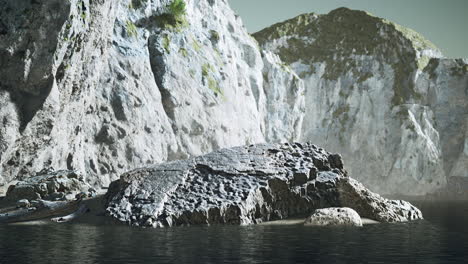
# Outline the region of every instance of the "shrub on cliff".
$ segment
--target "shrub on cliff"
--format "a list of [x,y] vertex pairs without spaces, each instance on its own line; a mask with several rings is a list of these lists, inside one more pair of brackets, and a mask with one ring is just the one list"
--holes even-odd
[[186,17],[186,4],[184,0],[175,0],[167,6],[167,13],[161,15],[156,18],[159,23],[163,29],[180,30],[188,25]]

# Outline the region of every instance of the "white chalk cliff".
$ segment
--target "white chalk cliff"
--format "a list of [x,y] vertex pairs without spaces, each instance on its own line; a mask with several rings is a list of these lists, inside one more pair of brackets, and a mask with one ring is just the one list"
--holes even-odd
[[[324,15],[306,14],[272,26],[254,34],[262,49],[275,53],[279,56],[288,70],[300,76],[304,86],[305,111],[299,114],[304,117],[299,140],[317,142],[329,150],[342,153],[351,175],[381,193],[421,195],[435,190],[445,185],[451,177],[468,177],[467,143],[468,107],[468,65],[466,60],[446,59],[434,45],[416,32],[365,12],[341,8]],[[280,78],[277,82],[277,89],[283,89]]]
[[230,8],[226,0],[186,0],[185,12],[180,12],[174,0],[69,0],[34,0],[28,1],[0,0],[0,186],[13,180],[32,176],[44,169],[66,169],[80,171],[92,185],[105,186],[122,173],[141,166],[208,153],[219,148],[263,142],[310,141],[342,154],[350,174],[379,192],[388,193],[423,194],[444,185],[448,176],[467,176],[468,159],[467,120],[468,67],[466,61],[445,59],[436,48],[416,33],[363,12],[340,9],[325,15],[305,15],[271,27],[254,35],[258,42],[248,34],[241,21]]

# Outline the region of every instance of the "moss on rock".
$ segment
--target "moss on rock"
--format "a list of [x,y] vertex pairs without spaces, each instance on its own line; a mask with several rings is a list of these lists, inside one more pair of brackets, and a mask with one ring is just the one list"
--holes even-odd
[[126,23],[125,27],[126,29],[127,35],[131,37],[136,37],[138,36],[138,32],[136,27],[134,23],[129,20],[127,20]]
[[305,14],[281,23],[276,24],[253,35],[262,46],[280,39],[288,45],[280,45],[276,51],[283,61],[289,64],[300,62],[310,65],[317,63],[325,63],[325,70],[322,78],[328,80],[335,81],[351,72],[357,78],[356,83],[361,83],[372,77],[372,73],[365,69],[362,59],[368,57],[380,62],[382,70],[384,64],[392,66],[394,77],[394,96],[392,100],[394,105],[401,104],[409,100],[418,100],[422,97],[415,89],[413,79],[417,71],[425,68],[429,62],[429,58],[424,56],[418,57],[423,50],[430,49],[438,51],[435,45],[414,31],[391,22],[371,15],[367,12],[352,10],[345,8],[339,8],[326,15]]
[[170,36],[166,34],[166,35],[163,36],[162,43],[164,50],[168,53],[170,53],[170,45],[171,41]]
[[184,0],[174,0],[165,8],[167,9],[166,13],[156,16],[156,21],[160,27],[167,30],[176,31],[181,31],[189,25],[186,15],[186,4]]
[[468,71],[468,64],[464,63],[463,60],[459,59],[457,60],[456,61],[456,66],[454,66],[450,68],[450,72],[452,76],[456,76],[461,77],[467,75]]

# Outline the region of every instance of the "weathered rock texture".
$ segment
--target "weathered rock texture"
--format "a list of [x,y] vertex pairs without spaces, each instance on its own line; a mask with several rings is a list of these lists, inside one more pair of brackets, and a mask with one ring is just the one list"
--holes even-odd
[[74,200],[76,195],[82,193],[90,197],[96,194],[96,191],[88,184],[84,180],[83,176],[80,175],[73,171],[59,171],[55,172],[43,172],[33,177],[28,178],[23,181],[20,181],[13,185],[9,186],[5,199],[8,201],[17,201],[22,199],[33,200],[41,199],[48,200]]
[[[169,7],[170,0],[123,0],[107,1],[69,0],[44,0],[30,1],[0,0],[0,184],[5,184],[13,179],[24,179],[45,168],[77,170],[82,172],[93,185],[106,186],[124,172],[136,167],[205,153],[221,147],[247,144],[265,141],[262,131],[266,115],[259,110],[265,108],[265,98],[261,92],[263,62],[255,41],[248,35],[239,18],[235,16],[225,1],[187,1],[186,12],[175,19]],[[284,129],[286,136],[276,135],[281,139],[290,138],[291,130]]]
[[396,222],[421,219],[422,215],[418,209],[405,201],[391,201],[369,191],[356,181],[347,177],[340,155],[329,153],[322,149],[310,144],[265,144],[219,150],[206,155],[182,161],[177,161],[131,171],[121,176],[120,180],[112,183],[107,194],[107,214],[131,225],[156,227],[182,225],[205,224],[253,224],[295,216],[308,215],[317,208],[332,207],[349,207],[355,210],[363,217],[383,222]]
[[[457,176],[468,177],[467,145],[468,103],[468,65],[466,60],[445,59],[436,47],[416,32],[364,12],[340,8],[326,15],[306,14],[272,26],[253,35],[263,49],[278,55],[285,70],[301,77],[305,91],[296,100],[305,100],[305,111],[291,111],[299,121],[302,116],[303,124],[298,136],[301,141],[321,142],[327,149],[341,153],[350,164],[349,170],[352,175],[380,193],[400,193],[415,195],[431,192],[445,185],[448,177]],[[276,90],[285,85],[284,79],[269,75],[268,82]],[[264,52],[264,61],[271,61],[272,54]],[[290,85],[288,91],[297,89],[295,85]]]
[[42,169],[80,171],[93,186],[106,186],[125,171],[150,164],[204,154],[219,148],[265,142],[308,141],[319,142],[334,151],[342,153],[350,162],[351,174],[382,193],[422,194],[444,185],[448,176],[467,176],[468,145],[466,123],[467,61],[442,59],[439,51],[416,33],[362,12],[339,9],[327,15],[304,15],[255,34],[261,46],[248,34],[241,21],[230,9],[226,0],[186,0],[186,10],[181,12],[169,7],[174,0],[38,0],[32,1],[0,0],[0,185],[30,177]]
[[314,211],[314,213],[305,220],[304,225],[309,226],[357,226],[359,227],[363,225],[361,218],[357,212],[353,209],[344,207],[338,208],[328,208],[318,209]]

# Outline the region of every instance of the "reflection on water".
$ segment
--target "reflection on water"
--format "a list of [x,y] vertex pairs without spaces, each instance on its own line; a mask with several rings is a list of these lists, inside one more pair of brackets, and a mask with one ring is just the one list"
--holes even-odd
[[369,225],[362,228],[326,228],[306,227],[298,225],[265,225],[241,227],[235,226],[187,227],[160,229],[144,229],[105,224],[85,224],[9,225],[0,226],[0,263],[111,263],[115,262],[128,263],[237,263],[241,262],[246,263],[370,263],[463,263],[468,254],[468,230],[465,225],[468,221],[468,203],[450,203],[418,204],[425,214],[426,220],[412,223]]

